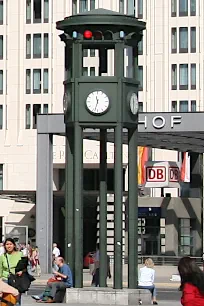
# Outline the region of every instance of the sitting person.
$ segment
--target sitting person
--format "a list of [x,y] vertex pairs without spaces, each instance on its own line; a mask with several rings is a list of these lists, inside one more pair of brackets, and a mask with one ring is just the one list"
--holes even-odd
[[145,260],[145,266],[141,268],[140,269],[139,276],[138,289],[147,289],[151,291],[152,295],[153,306],[158,304],[156,300],[156,289],[154,284],[155,270],[153,269],[154,263],[152,259],[150,258],[149,258]]
[[18,290],[12,287],[0,279],[0,305],[15,305],[17,302],[19,295],[19,294]]
[[59,270],[53,272],[55,276],[56,281],[54,281],[48,282],[44,292],[46,292],[47,297],[45,301],[44,298],[44,293],[40,296],[32,296],[32,298],[39,302],[51,303],[55,303],[55,298],[57,291],[64,290],[62,289],[66,290],[66,288],[71,288],[73,285],[72,273],[69,266],[65,263],[63,258],[61,257],[57,257],[56,259],[56,263],[59,268]]

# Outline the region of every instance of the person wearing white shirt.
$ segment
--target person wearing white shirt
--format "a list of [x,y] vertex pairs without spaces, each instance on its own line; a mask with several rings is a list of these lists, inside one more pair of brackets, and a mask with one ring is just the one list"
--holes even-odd
[[158,304],[156,300],[156,289],[154,283],[155,274],[155,270],[153,269],[154,265],[153,259],[149,258],[145,260],[145,266],[141,268],[140,269],[139,274],[138,289],[147,289],[151,291],[152,295],[153,306]]
[[60,256],[60,252],[59,248],[58,248],[56,243],[54,243],[53,246],[53,252],[52,253],[55,258],[59,257]]

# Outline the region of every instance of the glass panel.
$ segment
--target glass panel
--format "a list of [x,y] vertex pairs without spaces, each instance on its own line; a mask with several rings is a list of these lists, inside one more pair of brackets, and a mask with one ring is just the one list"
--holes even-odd
[[90,49],[90,57],[95,57],[95,49]]
[[196,64],[191,64],[191,89],[196,89]]
[[127,15],[135,16],[135,0],[127,0]]
[[177,88],[177,65],[176,64],[172,64],[172,90],[176,90]]
[[171,43],[172,41],[172,47],[171,45],[172,51],[171,49],[172,53],[176,53],[177,51],[177,28],[172,28],[172,38]]
[[41,2],[43,0],[33,0],[34,9],[33,10],[33,22],[36,23],[41,23],[41,17],[42,9],[41,5],[42,7]]
[[43,114],[48,114],[48,104],[44,104],[43,107]]
[[43,93],[48,93],[49,80],[48,79],[48,69],[44,69],[43,74]]
[[72,15],[76,15],[77,13],[77,0],[72,0]]
[[177,112],[177,101],[172,101],[171,110],[171,112]]
[[3,127],[3,105],[0,105],[0,129],[4,128]]
[[88,11],[88,0],[79,0],[79,13],[85,12]]
[[33,72],[33,92],[34,94],[41,93],[41,69],[34,69]]
[[190,3],[190,14],[191,16],[195,16],[196,14],[196,0],[191,0]]
[[49,21],[49,0],[44,0],[44,23],[48,23]]
[[3,35],[0,35],[0,59],[3,59]]
[[3,190],[3,164],[1,164],[0,167],[0,190]]
[[191,42],[191,53],[195,53],[196,51],[196,27],[191,27],[191,34],[190,32],[191,36],[190,34]]
[[187,16],[188,14],[188,0],[179,0],[179,16]]
[[143,55],[143,36],[141,41],[139,41],[138,46],[138,55]]
[[180,64],[180,72],[179,70],[180,76],[180,89],[188,89],[188,64]]
[[31,34],[27,34],[26,37],[26,56],[27,60],[29,58],[31,58]]
[[143,18],[143,0],[138,0],[138,18],[141,19]]
[[139,85],[139,90],[143,90],[143,66],[138,66],[138,80],[140,84]]
[[179,104],[179,111],[182,112],[188,112],[188,101],[180,101]]
[[26,94],[30,94],[31,92],[31,70],[30,69],[26,69]]
[[82,75],[84,76],[88,76],[88,67],[83,67],[82,70]]
[[26,23],[31,23],[31,0],[26,0]]
[[33,37],[33,57],[36,58],[41,58],[41,34],[34,34]]
[[39,104],[34,104],[33,107],[33,128],[34,130],[37,126],[37,115],[41,113],[41,105]]
[[180,48],[179,52],[182,53],[187,53],[188,51],[188,28],[186,27],[183,27],[179,28],[179,50]]
[[26,129],[30,129],[31,125],[31,105],[30,104],[26,104]]
[[139,106],[138,110],[139,112],[143,112],[143,102],[139,102],[139,103],[138,107]]
[[3,70],[0,70],[0,94],[3,94]]
[[124,0],[119,0],[119,12],[124,14]]
[[177,10],[177,0],[171,0],[171,16],[174,17],[178,14],[176,14]]
[[3,24],[3,1],[0,1],[0,24]]
[[88,49],[83,49],[83,57],[88,57]]
[[95,0],[90,0],[90,10],[96,9],[95,8]]
[[95,76],[95,67],[90,67],[90,76]]
[[196,102],[197,101],[193,100],[191,102],[191,112],[196,112]]
[[49,50],[49,38],[48,34],[44,34],[44,58],[48,58]]

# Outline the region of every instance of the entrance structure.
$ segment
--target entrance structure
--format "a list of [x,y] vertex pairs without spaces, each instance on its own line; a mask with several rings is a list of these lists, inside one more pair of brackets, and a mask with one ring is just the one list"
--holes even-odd
[[[123,285],[122,272],[122,217],[123,207],[122,203],[123,191],[123,165],[122,160],[123,128],[127,129],[128,137],[129,165],[128,216],[129,258],[128,263],[129,269],[128,288],[135,288],[137,281],[137,188],[130,183],[137,177],[137,156],[135,152],[137,145],[138,99],[137,65],[138,61],[138,43],[142,37],[142,32],[145,28],[145,24],[133,17],[102,9],[98,9],[66,18],[62,21],[57,22],[57,29],[64,31],[60,36],[65,45],[65,72],[64,108],[66,131],[66,179],[65,196],[66,226],[65,235],[66,255],[75,277],[75,288],[83,287],[83,203],[82,199],[83,191],[83,129],[88,128],[98,128],[100,132],[100,217],[99,225],[100,231],[99,237],[100,245],[100,278],[99,283],[101,287],[106,287],[107,271],[107,138],[107,129],[113,128],[114,133],[114,152],[115,156],[114,181],[114,288],[121,289]],[[98,76],[90,77],[83,75],[83,54],[88,50],[97,50],[99,61]],[[132,62],[131,67],[132,73],[125,77],[124,71],[125,51],[132,52]],[[111,75],[108,70],[110,57],[114,59],[114,68]]]

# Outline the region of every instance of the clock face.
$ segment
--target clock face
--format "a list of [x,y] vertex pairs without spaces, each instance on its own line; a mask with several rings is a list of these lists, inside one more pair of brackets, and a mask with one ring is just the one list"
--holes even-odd
[[129,104],[130,110],[133,115],[136,115],[138,112],[139,103],[138,102],[138,98],[136,93],[132,93],[129,100]]
[[63,98],[63,107],[64,113],[65,113],[70,110],[71,104],[71,96],[70,92],[65,92]]
[[95,91],[94,91],[89,94],[86,99],[86,105],[89,111],[94,114],[99,115],[103,114],[104,113],[108,110],[110,102],[108,97],[103,91],[99,90]]

